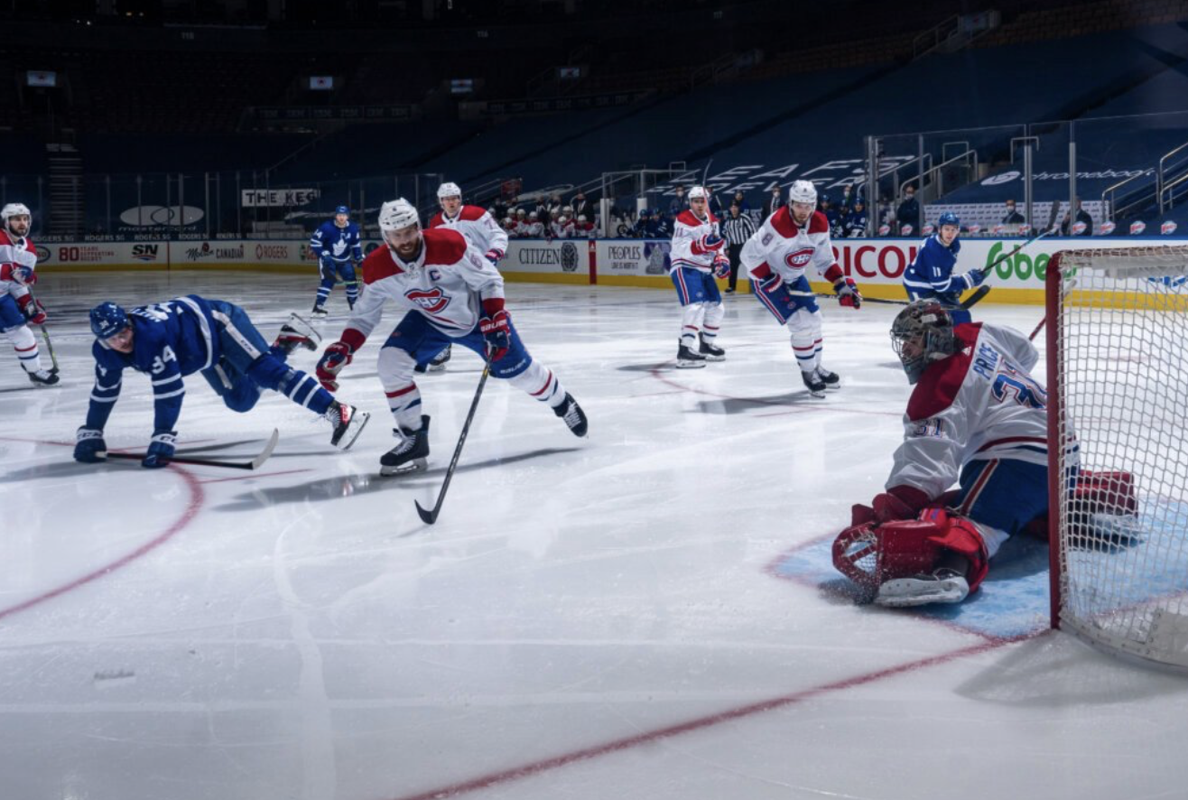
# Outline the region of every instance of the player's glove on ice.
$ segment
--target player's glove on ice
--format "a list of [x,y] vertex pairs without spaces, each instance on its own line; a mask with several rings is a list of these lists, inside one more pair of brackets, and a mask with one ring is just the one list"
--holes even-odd
[[488,317],[483,317],[480,321],[480,330],[486,342],[491,361],[495,362],[503,358],[506,354],[510,345],[510,318],[507,312],[501,309]]
[[76,461],[87,463],[98,463],[106,460],[106,447],[102,430],[90,429],[81,426],[76,433],[76,443],[73,456]]
[[165,467],[174,454],[177,435],[177,431],[156,431],[152,436],[148,450],[141,463],[142,467],[153,469]]
[[319,382],[327,391],[334,392],[338,389],[337,376],[342,369],[351,363],[353,356],[350,346],[344,342],[338,341],[328,346],[317,365],[316,372]]

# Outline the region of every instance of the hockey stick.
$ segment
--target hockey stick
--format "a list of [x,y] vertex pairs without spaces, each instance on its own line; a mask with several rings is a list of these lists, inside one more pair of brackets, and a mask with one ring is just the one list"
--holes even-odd
[[439,514],[458,461],[487,379],[490,373],[491,363],[488,359],[485,365],[467,416],[462,429],[444,480],[442,487],[432,510],[428,511],[421,506],[418,500],[415,504],[419,515],[423,522],[430,525],[434,524]]
[[[279,440],[279,430],[274,429],[269,440],[262,451],[248,462],[225,461],[199,458],[173,457],[162,461],[167,464],[173,463],[189,465],[251,470],[258,469],[271,455]],[[143,460],[145,454],[107,452],[107,458],[125,460]]]
[[[44,341],[51,360],[52,366],[51,373],[56,374],[60,372],[59,367],[48,331],[44,324],[38,326],[41,330]],[[35,308],[40,306],[31,290],[29,293],[31,301]]]
[[[964,300],[956,307],[965,311],[982,300],[989,292],[991,287],[983,285],[979,287]],[[863,296],[862,303],[892,304],[905,306],[913,301],[877,298],[870,298]],[[824,298],[834,298],[838,295],[826,293],[798,292],[789,291],[790,296],[810,296]]]

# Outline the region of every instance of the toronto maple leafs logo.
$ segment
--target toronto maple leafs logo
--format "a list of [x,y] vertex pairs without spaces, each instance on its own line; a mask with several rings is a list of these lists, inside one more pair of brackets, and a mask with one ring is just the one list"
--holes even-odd
[[435,287],[427,290],[417,289],[408,290],[405,294],[409,301],[431,314],[437,314],[443,311],[448,305],[451,298],[443,293],[440,288]]
[[810,262],[814,253],[814,249],[810,248],[800,249],[787,254],[784,258],[786,265],[794,269],[798,269],[807,266]]

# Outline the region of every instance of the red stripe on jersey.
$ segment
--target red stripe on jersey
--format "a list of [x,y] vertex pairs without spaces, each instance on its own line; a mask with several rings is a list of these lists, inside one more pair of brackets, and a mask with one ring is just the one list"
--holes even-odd
[[444,225],[444,217],[442,212],[438,212],[432,216],[427,226],[430,229]]
[[391,399],[410,393],[416,389],[416,384],[412,384],[404,388],[391,392],[385,393],[388,398]]
[[396,263],[395,256],[388,246],[381,245],[365,257],[362,263],[362,271],[365,284],[371,284],[383,279],[403,272],[402,268]]
[[970,510],[998,465],[999,460],[990,460],[987,464],[978,478],[959,509],[958,513],[964,516],[968,514]]
[[459,213],[458,220],[473,221],[479,221],[487,213],[484,208],[472,205],[464,205]]
[[34,350],[36,350],[38,345],[37,345],[36,340],[33,345],[27,348],[19,348],[14,345],[14,349],[17,352],[28,352]]
[[981,323],[958,325],[953,332],[964,346],[962,351],[928,366],[916,386],[908,403],[907,414],[910,421],[920,421],[936,415],[950,406],[958,394],[973,359],[973,350],[981,329]]

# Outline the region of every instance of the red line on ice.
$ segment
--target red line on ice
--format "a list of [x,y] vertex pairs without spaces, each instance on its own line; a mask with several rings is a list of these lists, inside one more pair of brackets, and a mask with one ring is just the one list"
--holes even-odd
[[992,650],[1019,639],[1002,639],[978,643],[965,648],[821,685],[786,695],[612,741],[474,778],[470,780],[440,787],[412,795],[401,796],[392,800],[433,800],[452,797],[529,777],[578,762],[592,759],[631,748],[799,703],[826,694],[862,686],[873,682],[942,664],[964,657]]
[[[194,519],[204,502],[205,496],[199,481],[191,474],[176,465],[168,467],[182,478],[190,492],[190,497],[183,514],[163,532],[133,551],[110,563],[81,576],[65,584],[12,606],[0,609],[0,619],[21,612],[93,581],[125,566],[151,551],[181,531]],[[14,441],[22,441],[73,447],[73,443],[57,442],[38,440],[4,438]]]

